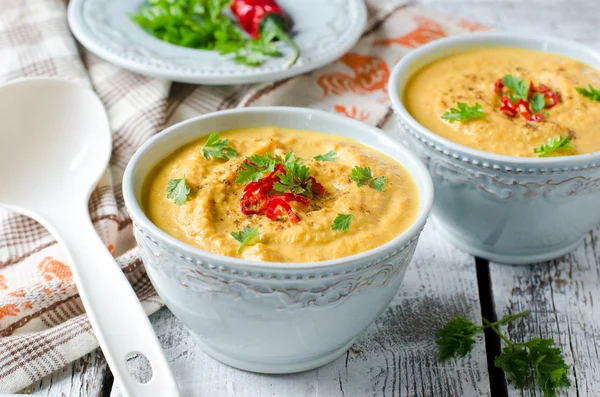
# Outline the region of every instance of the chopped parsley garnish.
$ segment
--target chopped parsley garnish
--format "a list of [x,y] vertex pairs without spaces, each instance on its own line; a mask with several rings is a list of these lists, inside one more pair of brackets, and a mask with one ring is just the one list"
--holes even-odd
[[188,196],[190,192],[190,188],[186,185],[185,175],[184,177],[169,180],[167,186],[167,199],[173,199],[174,203],[180,206],[186,201]]
[[291,162],[284,165],[285,173],[279,172],[277,174],[279,181],[274,183],[273,188],[276,191],[286,193],[293,193],[310,197],[312,196],[311,189],[312,182],[310,178],[310,168],[299,162]]
[[237,232],[230,232],[230,236],[240,243],[240,245],[237,252],[240,253],[245,245],[252,245],[257,243],[250,243],[254,238],[258,236],[259,232],[259,228],[255,227],[245,226],[241,231]]
[[210,134],[208,139],[206,143],[202,149],[203,155],[206,159],[216,158],[227,159],[233,158],[237,156],[237,154],[235,150],[229,146],[229,139],[220,140],[218,131],[214,133]]
[[545,99],[543,94],[539,93],[534,93],[531,98],[530,103],[531,110],[535,113],[537,113],[544,109],[546,105]]
[[276,165],[281,163],[284,167],[289,167],[291,164],[300,162],[300,159],[295,157],[294,152],[289,152],[284,158],[278,155],[274,156],[269,153],[263,156],[263,155],[256,154],[249,157],[243,162],[241,164],[236,176],[236,182],[242,184],[247,184],[253,181],[255,182],[270,173],[274,171]]
[[[242,29],[223,13],[232,0],[196,0],[192,1],[184,0],[151,0],[142,5],[136,14],[131,15],[131,20],[156,38],[169,43],[190,48],[218,51],[221,55],[233,54],[233,60],[237,63],[252,66],[262,65],[270,57],[278,57],[282,55],[275,44],[277,38],[275,29],[270,29],[275,33],[269,34],[262,34],[260,38],[253,39],[246,36]],[[263,32],[267,31],[267,26],[263,26]]]
[[483,112],[481,104],[477,103],[472,106],[468,106],[467,104],[460,102],[457,103],[458,108],[452,108],[441,116],[442,119],[446,120],[451,123],[458,121],[465,121],[486,116]]
[[379,191],[384,191],[385,188],[386,178],[385,176],[381,176],[374,179],[370,167],[362,167],[357,165],[352,168],[350,179],[355,182],[358,187],[368,185],[372,188]]
[[334,162],[338,160],[337,154],[335,151],[331,150],[330,151],[324,154],[315,156],[313,160],[319,161],[330,162]]
[[351,214],[337,214],[337,215],[333,222],[331,229],[335,231],[346,231],[349,229],[351,220],[353,219],[353,215]]
[[524,80],[514,75],[505,75],[502,79],[502,84],[512,91],[509,95],[512,101],[516,103],[519,99],[523,99],[524,101],[528,101],[529,91],[530,87],[530,83],[526,80]]
[[484,330],[489,328],[501,338],[507,346],[503,348],[501,354],[495,358],[494,365],[505,372],[508,379],[513,382],[517,388],[524,388],[532,373],[537,384],[543,392],[545,397],[556,397],[556,388],[570,386],[567,372],[569,367],[565,362],[560,349],[553,346],[554,340],[538,338],[524,342],[512,342],[497,328],[519,318],[528,316],[530,312],[523,312],[512,315],[508,315],[500,320],[492,323],[483,318],[484,326],[477,326],[462,316],[458,316],[436,332],[436,340],[439,350],[439,358],[441,362],[451,358],[463,357],[471,352],[476,341],[474,337]]
[[600,90],[595,89],[590,83],[589,86],[589,91],[584,88],[580,87],[576,87],[576,91],[583,96],[593,101],[600,102]]
[[560,136],[556,138],[551,137],[539,147],[533,149],[533,152],[537,154],[538,157],[543,157],[548,155],[559,149],[573,149],[572,137],[568,136]]

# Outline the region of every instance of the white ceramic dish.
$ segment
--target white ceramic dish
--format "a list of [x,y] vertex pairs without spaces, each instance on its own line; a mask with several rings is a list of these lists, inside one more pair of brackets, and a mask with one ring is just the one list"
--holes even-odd
[[[291,373],[315,368],[333,360],[345,352],[357,336],[383,312],[399,288],[432,204],[433,188],[429,175],[417,157],[379,130],[349,118],[317,110],[279,107],[265,108],[256,107],[217,112],[185,121],[167,129],[144,144],[133,157],[125,172],[123,186],[125,202],[134,223],[134,230],[147,271],[157,291],[170,309],[190,330],[204,351],[222,362],[241,369],[267,373]],[[412,175],[419,189],[420,209],[416,220],[405,232],[391,241],[373,250],[340,259],[311,263],[256,262],[217,255],[188,245],[175,239],[159,229],[145,216],[139,204],[142,184],[147,175],[159,161],[184,144],[216,131],[269,125],[312,130],[352,138],[397,159]]]
[[294,21],[293,38],[300,49],[301,56],[297,63],[288,68],[284,66],[290,55],[289,48],[281,44],[282,57],[270,59],[261,67],[250,67],[237,64],[213,51],[195,50],[170,44],[153,37],[131,21],[128,15],[138,9],[144,0],[71,0],[68,9],[68,19],[71,30],[81,44],[98,56],[116,65],[141,74],[174,81],[210,85],[254,83],[284,79],[316,69],[332,62],[349,50],[361,36],[367,20],[366,8],[363,0],[279,0],[280,5]]
[[594,67],[600,68],[600,54],[579,43],[542,36],[529,36],[498,32],[487,32],[461,35],[432,42],[412,52],[401,60],[394,69],[389,84],[390,99],[401,129],[401,137],[424,162],[430,171],[435,185],[436,199],[432,213],[446,237],[458,247],[474,255],[503,263],[524,264],[547,260],[562,256],[578,245],[585,233],[600,221],[600,152],[573,156],[542,158],[523,158],[499,155],[473,149],[445,139],[423,127],[408,113],[401,100],[408,79],[421,68],[440,58],[479,46],[510,46],[549,52],[574,58]]

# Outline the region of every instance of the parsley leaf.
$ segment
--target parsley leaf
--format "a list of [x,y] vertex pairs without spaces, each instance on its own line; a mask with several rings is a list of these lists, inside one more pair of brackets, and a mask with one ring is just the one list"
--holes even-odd
[[595,89],[590,83],[589,86],[589,91],[584,88],[580,87],[576,87],[576,91],[583,96],[593,101],[595,101],[600,102],[600,90]]
[[385,188],[386,178],[385,176],[381,176],[374,179],[369,182],[369,186],[374,189],[380,191],[384,191]]
[[510,89],[514,94],[510,97],[514,101],[519,99],[523,99],[524,101],[528,101],[528,98],[530,86],[529,82],[515,75],[505,75],[502,79],[503,85]]
[[315,156],[314,160],[318,161],[329,162],[334,162],[338,160],[337,154],[335,151],[331,150],[330,151],[324,154]]
[[386,180],[386,176],[381,176],[374,179],[370,167],[362,167],[357,165],[352,168],[350,179],[355,182],[358,187],[368,185],[372,188],[379,191],[384,191]]
[[270,173],[273,172],[277,164],[282,164],[285,168],[290,166],[291,164],[300,162],[300,158],[296,158],[293,151],[288,153],[283,157],[278,155],[274,156],[269,153],[265,155],[256,154],[249,157],[243,162],[241,163],[236,175],[236,182],[242,184],[247,184],[253,181],[255,182]]
[[545,105],[546,105],[544,97],[544,95],[540,93],[536,93],[534,94],[533,94],[531,99],[530,102],[531,110],[535,113],[537,113],[544,109]]
[[352,168],[350,179],[355,182],[358,187],[366,186],[372,178],[372,173],[370,167],[362,167],[357,165]]
[[523,344],[529,351],[529,362],[534,366],[536,382],[544,393],[544,396],[556,396],[555,388],[569,386],[570,384],[567,373],[569,367],[565,362],[560,349],[553,346],[553,339],[545,339],[537,338]]
[[237,156],[237,154],[235,150],[229,146],[229,139],[220,140],[218,131],[214,133],[210,134],[208,139],[206,143],[202,149],[203,155],[206,159],[216,158],[227,159],[233,158]]
[[501,354],[495,358],[494,365],[498,368],[502,369],[507,375],[508,379],[513,381],[518,389],[525,387],[526,381],[530,373],[530,368],[527,350],[520,346],[508,346],[503,348]]
[[186,201],[188,196],[190,192],[190,188],[186,184],[185,176],[175,179],[171,178],[168,182],[166,192],[167,190],[167,199],[172,199],[177,205],[181,206]]
[[458,108],[452,108],[441,116],[441,118],[448,121],[452,123],[456,121],[466,121],[472,119],[484,117],[485,115],[482,110],[481,104],[477,103],[471,107],[464,103],[458,102],[457,104]]
[[551,137],[548,140],[538,147],[533,149],[533,152],[536,153],[538,157],[543,157],[548,155],[559,149],[571,149],[574,147],[572,141],[572,137],[568,136],[560,136],[556,138]]
[[230,236],[240,243],[239,248],[237,252],[240,253],[245,245],[252,245],[251,240],[258,236],[259,232],[259,228],[255,227],[245,226],[241,231],[237,232],[230,232]]
[[337,215],[333,222],[331,229],[335,231],[346,231],[349,229],[351,220],[353,219],[353,215],[351,214],[337,214]]
[[293,193],[309,197],[312,195],[311,188],[312,183],[309,177],[311,176],[309,167],[306,166],[298,162],[291,162],[284,166],[285,174],[281,172],[278,172],[279,182],[274,183],[273,189],[280,192],[289,193]]
[[502,319],[492,323],[483,318],[484,326],[475,325],[463,317],[458,316],[437,332],[437,342],[439,349],[439,358],[441,362],[454,357],[463,357],[471,351],[475,342],[474,336],[486,329],[491,328],[507,345],[495,359],[494,364],[505,372],[509,380],[513,381],[517,388],[524,388],[532,372],[536,382],[546,397],[556,397],[556,388],[570,385],[567,372],[569,367],[565,362],[560,349],[553,346],[553,339],[536,338],[529,341],[518,343],[512,342],[498,329],[499,325],[504,325],[518,318],[529,315],[529,311],[515,314],[507,315]]
[[442,362],[450,358],[463,357],[467,355],[471,350],[476,341],[474,337],[481,329],[462,316],[456,316],[456,318],[448,323],[442,328],[437,331],[436,336],[436,343],[439,348],[439,360]]

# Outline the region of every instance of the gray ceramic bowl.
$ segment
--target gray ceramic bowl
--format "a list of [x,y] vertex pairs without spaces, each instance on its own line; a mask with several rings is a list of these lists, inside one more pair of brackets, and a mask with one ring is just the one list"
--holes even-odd
[[[146,142],[134,155],[125,172],[123,186],[125,202],[134,223],[134,231],[146,269],[155,288],[168,307],[190,330],[203,350],[224,363],[246,370],[269,373],[287,373],[312,369],[333,360],[344,353],[358,335],[381,314],[398,291],[431,207],[433,199],[433,188],[429,174],[418,158],[378,129],[345,117],[310,109],[273,107],[269,108],[246,108],[217,112],[185,121],[169,128]],[[144,214],[139,204],[143,181],[156,164],[179,147],[216,131],[272,125],[311,130],[355,139],[398,160],[414,178],[419,191],[420,209],[416,220],[406,231],[391,241],[375,249],[340,259],[311,263],[283,263],[250,261],[214,254],[191,246],[177,240],[156,227]]]
[[412,52],[400,61],[393,71],[389,84],[390,97],[400,128],[400,137],[421,159],[429,170],[434,182],[436,198],[432,213],[444,235],[458,247],[474,255],[503,263],[524,264],[552,259],[564,255],[576,247],[587,232],[600,221],[600,152],[574,156],[543,158],[521,158],[494,154],[473,149],[442,138],[418,123],[407,111],[402,102],[406,82],[416,71],[440,58],[478,46],[510,46],[549,52],[574,58],[595,67],[600,67],[600,54],[585,46],[574,42],[540,36],[527,36],[496,32],[461,35],[432,42]]

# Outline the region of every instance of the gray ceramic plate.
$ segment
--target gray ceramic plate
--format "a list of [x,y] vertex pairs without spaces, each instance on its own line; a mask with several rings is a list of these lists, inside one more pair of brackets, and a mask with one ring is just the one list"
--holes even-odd
[[286,69],[285,63],[290,54],[289,48],[281,46],[284,57],[270,59],[259,67],[250,67],[236,64],[230,59],[212,51],[196,50],[169,44],[153,37],[131,21],[128,15],[136,10],[145,0],[70,0],[68,15],[70,28],[82,45],[98,56],[114,64],[138,73],[168,80],[211,85],[252,83],[282,79],[310,71],[332,62],[349,50],[360,37],[366,23],[366,8],[363,0],[279,0],[279,3],[294,21],[293,37],[301,52],[301,57],[295,65]]

